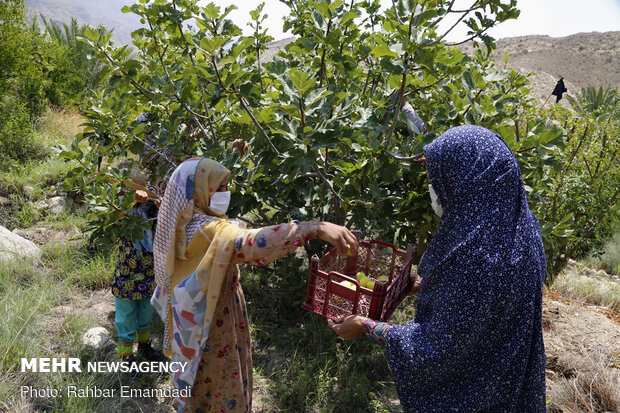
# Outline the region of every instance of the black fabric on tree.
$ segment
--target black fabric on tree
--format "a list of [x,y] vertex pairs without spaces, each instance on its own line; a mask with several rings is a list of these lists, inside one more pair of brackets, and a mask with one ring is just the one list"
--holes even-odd
[[567,92],[567,87],[566,89],[562,76],[559,81],[557,83],[554,89],[551,94],[555,96],[556,96],[556,103],[557,103],[561,100],[562,96],[563,93]]

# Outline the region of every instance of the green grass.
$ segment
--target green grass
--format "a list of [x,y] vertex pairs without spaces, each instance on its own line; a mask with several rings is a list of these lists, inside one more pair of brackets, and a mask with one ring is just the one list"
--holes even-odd
[[[37,161],[30,161],[9,170],[0,172],[0,195],[23,190],[23,186],[33,186],[37,195],[36,189],[41,191],[63,179],[66,172],[71,167],[57,156],[51,156],[46,159]],[[58,144],[68,144],[81,131],[80,124],[82,120],[78,112],[48,110],[37,122],[35,130],[35,138],[36,144],[49,148]]]
[[[36,201],[46,198],[64,178],[66,173],[74,166],[53,155],[41,160],[32,160],[22,164],[18,164],[8,170],[0,171],[0,196],[11,198],[13,206],[11,210],[0,210],[0,224],[10,229],[19,228],[27,228],[45,217],[45,212],[37,211],[34,205]],[[48,148],[54,145],[69,143],[80,130],[81,117],[76,112],[48,111],[41,117],[37,123],[35,136],[36,144]]]
[[602,255],[594,257],[594,256],[589,257],[586,261],[588,264],[603,269],[612,274],[620,275],[620,228],[618,228],[613,237],[605,245]]
[[[121,385],[145,388],[170,387],[170,376],[148,375],[136,378],[120,374],[92,373],[21,373],[20,368],[21,357],[79,357],[82,362],[112,360],[116,359],[115,350],[95,352],[84,347],[81,341],[84,332],[94,326],[104,326],[114,335],[113,319],[99,319],[85,307],[93,290],[109,289],[115,264],[114,251],[91,251],[80,235],[86,226],[86,218],[74,210],[58,215],[37,211],[33,204],[50,194],[72,166],[53,156],[41,161],[31,161],[0,173],[0,195],[11,198],[12,207],[0,211],[0,224],[11,228],[46,228],[50,234],[43,234],[36,242],[43,249],[42,263],[34,263],[22,260],[0,265],[0,321],[0,411],[39,411],[63,413],[102,412],[170,412],[171,401],[121,399],[63,397],[55,398],[20,398],[19,388],[23,385],[44,388],[49,387],[64,390],[71,384],[83,389],[87,386],[119,390]],[[35,138],[38,144],[47,148],[57,144],[68,144],[79,131],[80,117],[78,113],[49,111],[37,122]],[[153,334],[162,336],[162,323],[155,320]]]
[[28,378],[17,374],[21,357],[35,357],[45,355],[46,338],[41,332],[40,323],[42,316],[58,303],[66,290],[66,285],[56,282],[34,266],[24,262],[20,262],[12,265],[0,266],[0,311],[3,315],[0,319],[0,400],[8,400],[16,394],[17,386]]
[[64,280],[68,282],[73,286],[93,290],[102,288],[106,288],[111,284],[112,274],[116,263],[114,253],[90,251],[84,243],[64,243],[47,247],[43,251],[44,260],[49,263],[50,272],[55,278]]
[[[299,303],[303,298],[298,291],[291,295],[286,292],[289,288],[285,280],[277,280],[273,272],[267,270],[244,268],[242,272],[242,281],[248,305],[254,351],[253,362],[261,384],[269,389],[257,388],[261,400],[266,400],[270,409],[263,411],[286,412],[385,412],[389,411],[385,403],[385,392],[392,394],[393,384],[384,349],[362,338],[352,341],[340,339],[328,327],[325,319],[300,308]],[[402,322],[412,319],[415,309],[415,302],[411,298],[404,302],[391,321]],[[306,272],[298,269],[298,274],[284,273],[284,277],[297,280],[305,278]],[[288,269],[284,258],[281,265]],[[283,274],[276,269],[275,273]]]
[[620,311],[620,282],[609,281],[579,273],[571,272],[565,272],[555,280],[553,287],[563,296],[596,305],[605,306],[615,311]]
[[[0,310],[4,316],[0,320],[0,402],[0,410],[13,411],[24,411],[28,410],[65,413],[100,412],[132,412],[139,411],[158,412],[170,411],[171,400],[164,401],[123,399],[62,397],[55,399],[20,397],[19,389],[21,385],[37,388],[55,388],[64,391],[70,384],[82,389],[87,386],[119,390],[121,385],[128,385],[134,388],[170,387],[170,376],[151,374],[133,378],[126,375],[90,372],[74,373],[20,373],[20,361],[22,357],[79,357],[84,365],[89,361],[116,360],[115,351],[104,350],[96,352],[84,347],[81,341],[83,335],[90,327],[103,326],[113,333],[113,319],[99,319],[85,307],[91,290],[109,287],[114,265],[114,254],[105,252],[95,253],[89,252],[83,244],[65,244],[45,248],[41,266],[27,261],[16,261],[10,265],[0,266]],[[163,325],[155,320],[153,334],[161,337]]]

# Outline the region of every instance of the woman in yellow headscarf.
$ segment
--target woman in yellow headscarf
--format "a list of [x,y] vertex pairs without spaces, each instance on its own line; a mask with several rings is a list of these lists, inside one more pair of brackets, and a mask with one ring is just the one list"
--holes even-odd
[[[154,246],[155,271],[157,286],[151,302],[165,324],[164,351],[174,362],[186,362],[185,369],[174,374],[173,382],[179,393],[177,411],[204,412],[208,411],[245,412],[251,411],[252,389],[252,370],[249,328],[245,300],[239,281],[238,263],[265,265],[293,251],[312,238],[320,238],[333,244],[340,253],[357,250],[357,239],[346,228],[325,222],[294,222],[251,230],[241,228],[225,216],[230,196],[226,186],[231,172],[215,161],[204,158],[192,158],[182,163],[171,176],[160,208]],[[191,397],[185,396],[191,388]]]

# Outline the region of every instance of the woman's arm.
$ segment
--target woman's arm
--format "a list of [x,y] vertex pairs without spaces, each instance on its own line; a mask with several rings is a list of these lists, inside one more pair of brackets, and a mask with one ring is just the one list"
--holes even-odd
[[326,222],[311,221],[305,222],[293,221],[289,223],[255,229],[242,229],[234,242],[233,263],[243,263],[262,266],[270,263],[302,246],[309,240],[315,238],[320,238],[333,244],[341,254],[345,254],[348,245],[352,252],[357,251],[357,241],[354,235],[346,228]]
[[334,321],[328,319],[328,326],[341,337],[350,340],[357,338],[363,334],[367,335],[369,339],[377,344],[384,346],[386,345],[386,337],[393,324],[380,322],[358,315],[349,315]]

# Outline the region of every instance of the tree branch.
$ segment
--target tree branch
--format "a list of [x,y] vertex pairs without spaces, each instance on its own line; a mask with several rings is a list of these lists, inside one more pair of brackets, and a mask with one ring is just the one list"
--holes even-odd
[[[323,47],[320,65],[319,80],[320,78],[319,87],[322,87],[323,83],[323,78],[325,74],[326,70],[325,69],[325,61],[327,44],[324,44]],[[330,18],[326,31],[325,37],[326,39],[330,32],[332,22],[332,18]]]
[[[392,124],[385,144],[383,148],[387,151],[392,139],[395,128],[398,121],[401,109],[402,101],[404,95],[404,91],[406,83],[407,75],[407,71],[403,71],[402,77],[401,86],[398,91],[395,105],[395,111]],[[408,40],[411,36],[413,25],[414,17],[414,13],[412,13],[410,18],[408,32]],[[408,64],[409,53],[405,51],[403,62],[405,66]]]
[[175,99],[177,100],[192,117],[194,121],[201,131],[207,140],[209,137],[207,133],[202,124],[192,110],[188,106],[181,98],[178,93],[178,92],[166,65],[163,59],[163,55],[160,49],[159,43],[156,36],[155,36],[153,27],[151,21],[147,16],[147,21],[150,28],[158,57],[163,69],[174,92]]
[[395,15],[399,23],[402,23],[402,20],[399,15],[397,7],[396,2],[395,0],[392,0],[392,4]]
[[315,163],[314,162],[313,167],[321,179],[327,186],[334,196],[340,203],[344,203],[343,199],[340,196],[335,190],[331,184],[320,170],[319,166]]
[[156,153],[160,156],[173,167],[176,168],[178,165],[168,157],[165,153],[165,152],[161,151],[153,145],[142,139],[136,136],[135,139],[136,139],[140,142],[148,149]]
[[[152,99],[155,94],[137,82],[137,81],[130,77],[128,73],[123,70],[119,67],[118,69],[125,78],[143,95],[148,99]],[[114,66],[116,62],[112,58],[102,46],[97,42],[97,47],[104,55],[110,63]]]
[[233,85],[233,90],[239,101],[242,106],[248,115],[249,115],[253,122],[263,135],[269,145],[276,154],[280,155],[279,150],[275,146],[269,137],[266,131],[258,121],[250,109],[242,96],[238,94],[236,90]]
[[492,27],[488,27],[486,28],[480,32],[473,35],[467,39],[460,42],[452,43],[446,43],[447,46],[457,46],[468,42],[478,37],[484,33]]
[[388,150],[385,150],[385,153],[391,157],[398,161],[406,161],[421,162],[424,157],[424,153],[423,152],[409,157],[396,154]]
[[[205,117],[208,121],[208,125],[212,136],[213,141],[217,141],[217,136],[214,129],[213,125],[213,121],[211,117],[210,111],[206,102],[204,99],[205,93],[204,87],[201,82],[198,81],[201,92],[201,99],[205,113],[208,115]],[[186,46],[186,50],[189,56],[190,60],[192,64],[196,69],[197,66],[193,54],[187,45],[187,40],[183,31],[181,23],[177,23],[177,27],[183,41]],[[176,0],[173,0],[173,5],[176,10]]]
[[450,13],[451,13],[452,8],[456,0],[452,0],[445,15],[441,17],[440,17],[428,26],[428,29],[435,27]]

